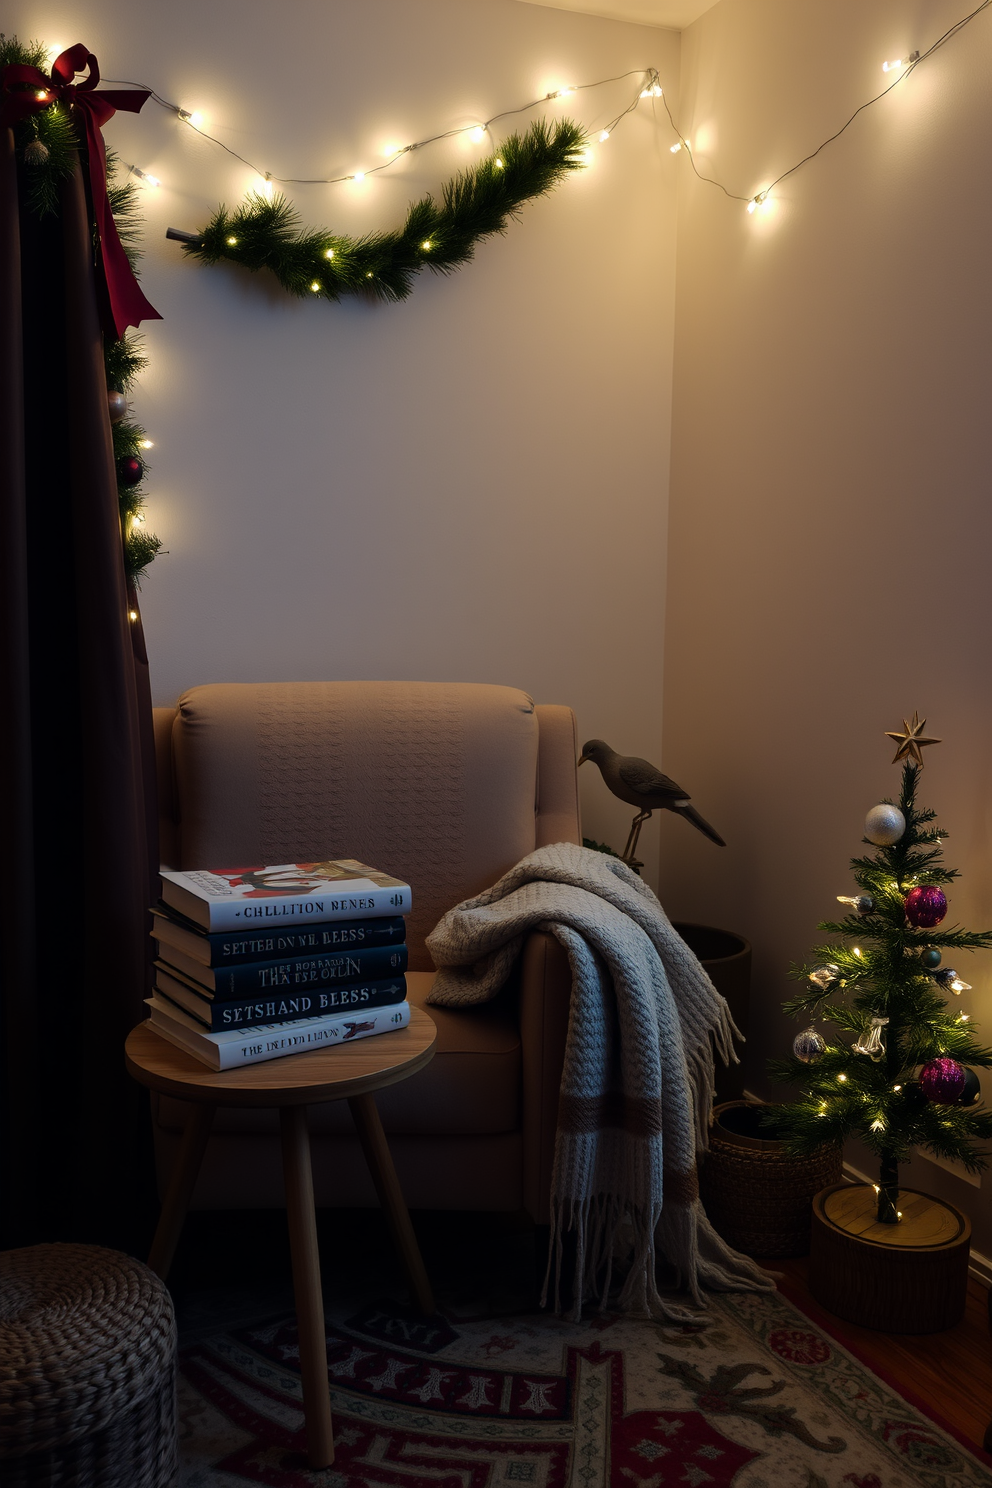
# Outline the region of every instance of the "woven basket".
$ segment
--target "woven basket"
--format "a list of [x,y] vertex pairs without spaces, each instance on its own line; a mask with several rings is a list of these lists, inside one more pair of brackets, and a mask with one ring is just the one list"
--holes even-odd
[[748,1255],[760,1257],[784,1257],[805,1255],[809,1252],[813,1196],[821,1189],[842,1180],[842,1152],[839,1146],[826,1145],[815,1154],[799,1158],[785,1154],[779,1142],[759,1137],[762,1103],[741,1100],[723,1103],[715,1108],[708,1152],[700,1168],[700,1193],[706,1213],[717,1231],[736,1249]]
[[5,1488],[55,1488],[165,1488],[178,1467],[175,1389],[176,1330],[171,1299],[162,1282],[143,1264],[119,1252],[86,1245],[51,1244],[0,1253],[0,1478]]

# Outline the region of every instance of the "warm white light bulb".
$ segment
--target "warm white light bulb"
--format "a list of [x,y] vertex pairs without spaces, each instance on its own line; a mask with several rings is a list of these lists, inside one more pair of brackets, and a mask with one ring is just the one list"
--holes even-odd
[[273,193],[273,184],[270,178],[267,176],[262,178],[258,189],[265,198],[271,201]]
[[838,1074],[838,1081],[843,1083],[847,1081],[848,1077],[845,1073]]
[[334,252],[333,248],[330,248],[325,251],[324,255],[326,259],[331,260],[334,256]]
[[236,246],[238,242],[237,236],[228,236],[226,239],[226,244],[229,246]]
[[313,280],[310,286],[311,291],[316,293],[320,291],[322,287],[319,281]]
[[747,205],[747,211],[750,215],[754,213],[758,204],[756,199],[751,199]]
[[871,1130],[878,1132],[885,1129],[885,1124],[881,1117],[877,1117],[871,1124]]
[[494,160],[494,165],[496,169],[504,169],[504,163],[502,159],[496,156]]
[[678,142],[670,147],[670,153],[678,153],[682,148],[682,143]]
[[574,90],[570,87],[565,87],[558,90],[555,96],[559,98],[565,98],[571,95]]
[[899,70],[902,65],[902,59],[897,59],[883,62],[882,67],[883,72],[889,72]]
[[149,449],[154,448],[153,441],[148,439],[144,439],[139,442],[141,449]]
[[134,513],[131,519],[133,525],[142,525],[145,521],[145,516],[139,513]]
[[133,622],[138,619],[138,612],[133,609],[129,611],[129,619]]
[[487,132],[486,128],[482,126],[472,128],[469,132],[471,141],[475,143],[482,143],[486,138]]
[[605,129],[600,132],[599,137],[599,141],[604,144],[610,137],[610,130]]
[[36,101],[43,102],[47,100],[48,95],[46,91],[38,91],[36,94]]
[[421,247],[423,251],[430,251],[433,245],[430,239],[422,241]]
[[367,173],[360,171],[354,173],[351,178],[354,181],[359,183],[364,182]]
[[151,174],[145,173],[143,177],[147,184],[151,185],[153,187],[157,187],[161,185],[160,179]]
[[394,144],[391,144],[384,149],[383,153],[386,158],[391,158],[406,152],[408,147]]

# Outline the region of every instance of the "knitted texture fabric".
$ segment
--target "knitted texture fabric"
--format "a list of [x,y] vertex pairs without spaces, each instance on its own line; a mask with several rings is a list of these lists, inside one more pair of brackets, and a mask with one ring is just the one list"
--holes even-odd
[[774,1290],[774,1283],[753,1262],[729,1248],[710,1226],[697,1197],[696,1153],[705,1148],[713,1099],[714,1048],[726,1062],[734,1058],[730,1010],[648,886],[620,860],[567,842],[533,851],[489,889],[446,913],[426,941],[439,972],[428,1001],[448,1008],[484,1003],[504,985],[528,933],[540,929],[555,935],[569,955],[573,980],[552,1179],[552,1246],[557,1304],[563,1233],[576,1232],[573,1316],[579,1317],[584,1300],[607,1301],[614,1257],[626,1253],[631,1263],[617,1301],[621,1311],[681,1322],[692,1316],[659,1295],[654,1274],[659,1253],[673,1266],[695,1304],[703,1305],[702,1287],[726,1290]]

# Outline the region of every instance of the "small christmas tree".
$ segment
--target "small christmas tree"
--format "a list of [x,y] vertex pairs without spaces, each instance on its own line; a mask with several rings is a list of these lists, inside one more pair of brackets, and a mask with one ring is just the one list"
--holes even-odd
[[988,1161],[978,1142],[992,1138],[992,1112],[973,1104],[978,1094],[978,1079],[966,1066],[992,1067],[992,1051],[978,1044],[968,1012],[958,1004],[948,1005],[943,994],[968,992],[971,986],[943,961],[943,953],[992,948],[992,933],[939,928],[948,908],[943,888],[960,875],[944,867],[940,831],[932,825],[936,812],[917,809],[916,796],[924,746],[941,742],[922,736],[926,721],[915,715],[903,733],[889,733],[899,746],[893,763],[904,762],[900,803],[885,801],[868,812],[864,840],[877,851],[850,863],[858,892],[836,896],[850,911],[842,920],[821,923],[818,928],[843,940],[814,948],[815,964],[793,968],[792,975],[807,984],[801,994],[783,1005],[787,1013],[829,1021],[853,1039],[826,1040],[811,1023],[793,1042],[793,1058],[770,1063],[773,1077],[802,1086],[802,1098],[774,1111],[774,1132],[794,1154],[808,1153],[824,1142],[858,1136],[877,1154],[880,1166],[877,1213],[880,1222],[898,1223],[898,1167],[916,1146],[978,1172]]

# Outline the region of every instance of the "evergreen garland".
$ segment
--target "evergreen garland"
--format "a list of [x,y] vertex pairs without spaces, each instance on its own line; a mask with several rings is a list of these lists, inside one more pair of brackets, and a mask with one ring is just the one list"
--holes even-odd
[[[15,126],[15,153],[26,184],[25,201],[27,210],[40,217],[59,213],[61,184],[73,173],[79,146],[70,111],[55,103]],[[160,539],[143,528],[144,491],[141,482],[132,486],[117,485],[126,577],[136,586],[161,547]],[[133,182],[113,179],[119,165],[112,151],[107,152],[108,197],[123,246],[135,271],[138,257],[137,243],[141,227]],[[103,342],[107,388],[126,395],[146,362],[138,338],[128,333],[121,340]],[[17,62],[48,70],[48,50],[38,42],[23,43],[0,34],[0,69]],[[126,418],[112,425],[114,461],[133,455],[145,464],[141,442],[147,437],[144,428]]]
[[873,1017],[888,1018],[878,1058],[868,1057],[843,1039],[827,1043],[823,1053],[807,1062],[797,1057],[770,1062],[772,1077],[800,1086],[804,1094],[793,1103],[776,1109],[765,1119],[790,1154],[810,1154],[822,1144],[857,1136],[878,1156],[880,1167],[878,1218],[894,1223],[899,1167],[917,1145],[941,1158],[958,1160],[972,1173],[987,1166],[988,1156],[978,1143],[992,1139],[992,1113],[983,1107],[933,1103],[925,1097],[918,1080],[919,1067],[944,1055],[971,1067],[992,1068],[992,1050],[978,1042],[969,1020],[946,1005],[935,975],[920,958],[927,951],[992,949],[992,932],[971,932],[958,928],[916,928],[906,921],[906,894],[918,884],[950,885],[960,875],[944,866],[940,832],[932,826],[936,812],[916,808],[919,765],[905,763],[899,805],[907,825],[897,843],[851,861],[852,874],[862,894],[871,900],[871,910],[820,924],[819,929],[844,939],[814,948],[815,964],[795,967],[790,975],[807,983],[801,994],[783,1005],[787,1013],[829,1020],[856,1043],[870,1033]]
[[508,136],[497,152],[445,184],[438,202],[429,194],[411,206],[402,229],[354,238],[320,229],[300,231],[298,213],[283,196],[271,200],[254,193],[234,213],[221,206],[205,229],[183,245],[186,253],[207,263],[233,262],[254,272],[269,269],[288,293],[299,297],[312,296],[334,301],[349,293],[381,301],[399,301],[410,295],[416,275],[425,267],[446,274],[469,262],[480,239],[503,231],[525,202],[548,192],[583,164],[584,131],[571,121],[563,120],[551,125],[539,120],[525,134]]

